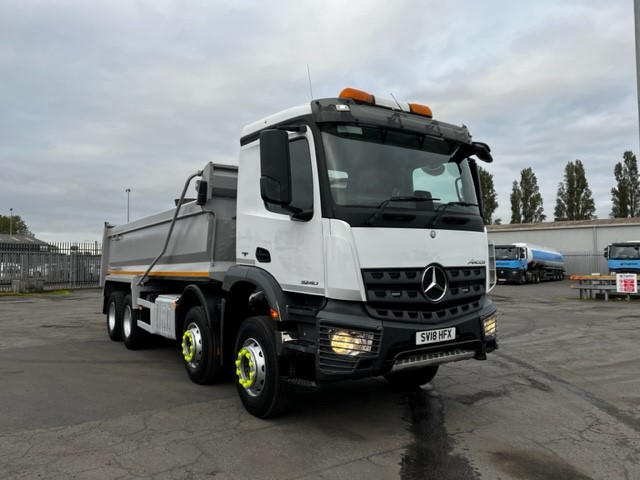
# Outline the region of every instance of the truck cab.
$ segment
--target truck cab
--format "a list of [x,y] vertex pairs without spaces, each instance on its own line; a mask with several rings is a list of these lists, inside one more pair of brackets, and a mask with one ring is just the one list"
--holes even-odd
[[489,160],[488,146],[472,143],[467,129],[433,121],[430,115],[413,113],[410,105],[381,104],[373,98],[346,91],[337,99],[320,100],[249,125],[242,133],[238,183],[237,228],[237,266],[230,268],[224,288],[231,290],[232,278],[255,274],[274,291],[282,291],[288,309],[277,314],[296,328],[282,337],[282,349],[314,352],[313,381],[389,373],[419,371],[447,361],[480,357],[496,348],[497,336],[484,330],[485,319],[495,319],[495,308],[486,295],[491,286],[486,232],[482,219],[478,175],[474,154]]
[[633,273],[640,274],[640,241],[623,242],[613,243],[604,248],[604,256],[607,260],[608,267],[610,274],[625,273]]

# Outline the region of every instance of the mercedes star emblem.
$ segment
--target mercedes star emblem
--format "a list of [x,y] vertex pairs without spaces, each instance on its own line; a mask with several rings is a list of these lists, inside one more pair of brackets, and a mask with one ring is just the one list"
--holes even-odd
[[434,303],[440,302],[444,297],[446,293],[448,283],[446,273],[443,268],[437,265],[429,265],[424,271],[422,279],[422,287],[425,297],[429,300]]

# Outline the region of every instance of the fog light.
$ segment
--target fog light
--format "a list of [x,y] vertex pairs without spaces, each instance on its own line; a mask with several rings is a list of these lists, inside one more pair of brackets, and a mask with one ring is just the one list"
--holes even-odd
[[336,354],[343,355],[349,355],[354,356],[363,353],[367,353],[372,351],[374,334],[369,332],[364,332],[341,330],[334,330],[329,333],[330,344],[332,349]]
[[485,338],[490,338],[496,336],[497,326],[497,315],[494,314],[484,319],[483,320],[483,326]]

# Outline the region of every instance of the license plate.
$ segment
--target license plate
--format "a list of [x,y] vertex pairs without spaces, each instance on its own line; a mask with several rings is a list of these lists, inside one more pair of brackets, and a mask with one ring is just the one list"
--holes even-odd
[[455,327],[442,329],[417,332],[416,335],[416,343],[417,345],[433,343],[441,342],[455,339]]

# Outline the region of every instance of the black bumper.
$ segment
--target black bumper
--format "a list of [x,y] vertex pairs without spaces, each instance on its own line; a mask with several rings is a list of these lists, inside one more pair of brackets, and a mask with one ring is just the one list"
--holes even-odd
[[[323,309],[319,311],[314,325],[308,325],[304,334],[307,339],[315,338],[315,376],[317,380],[334,380],[382,375],[401,364],[405,367],[416,359],[425,359],[432,365],[450,362],[462,358],[461,353],[468,357],[485,360],[486,354],[496,349],[498,344],[497,334],[489,338],[485,338],[482,320],[495,314],[496,308],[488,298],[482,297],[479,308],[471,312],[445,318],[441,323],[433,322],[425,323],[376,319],[369,315],[363,304],[355,302],[329,301]],[[331,343],[331,334],[337,330],[371,333],[371,351],[354,355],[338,355],[333,349]],[[417,333],[445,329],[455,327],[455,339],[421,345],[416,344]]]
[[505,283],[522,283],[525,279],[525,270],[503,269],[497,269],[497,276],[498,282]]

